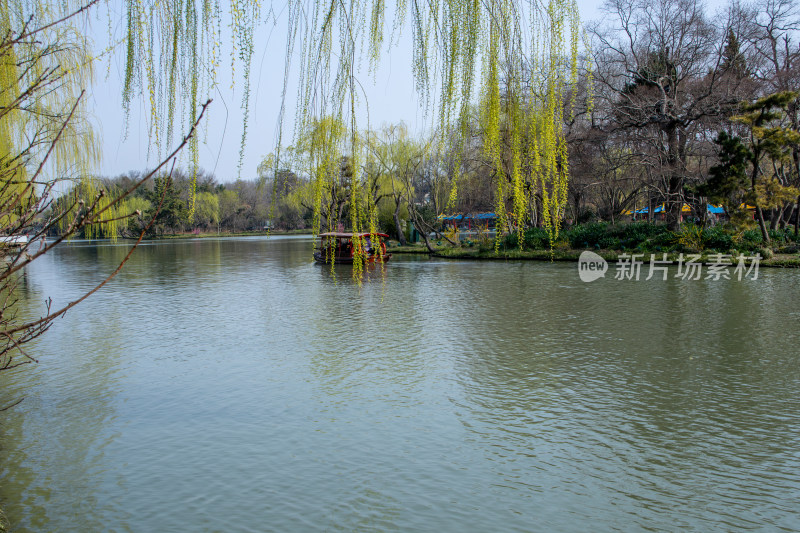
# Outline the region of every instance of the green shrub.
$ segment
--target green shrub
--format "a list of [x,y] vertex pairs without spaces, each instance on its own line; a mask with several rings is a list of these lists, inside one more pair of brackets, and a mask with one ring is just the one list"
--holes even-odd
[[724,230],[722,226],[713,226],[704,230],[703,241],[703,245],[705,249],[712,249],[721,252],[726,252],[734,248],[734,240],[732,235]]
[[523,247],[527,249],[545,249],[550,247],[550,238],[545,228],[529,228],[524,232]]
[[566,231],[564,237],[569,242],[571,247],[576,249],[597,248],[602,248],[601,241],[607,237],[609,224],[602,222],[594,222],[588,224],[577,226],[573,226]]
[[[760,232],[757,228],[739,232],[735,228],[723,225],[704,227],[693,224],[685,224],[678,232],[672,232],[663,224],[657,224],[644,221],[614,225],[604,222],[593,222],[581,225],[576,225],[562,230],[553,248],[563,248],[567,246],[575,250],[594,249],[605,249],[623,251],[636,251],[642,253],[665,252],[697,252],[709,250],[722,253],[733,252],[753,253],[764,247]],[[549,237],[545,228],[529,228],[524,231],[522,242],[523,250],[547,250],[551,248]],[[773,245],[782,247],[799,241],[794,237],[793,227],[785,230],[770,230],[770,237]],[[503,237],[500,248],[507,251],[519,249],[518,233],[512,233]]]
[[[531,250],[544,249],[549,249],[549,237],[545,228],[529,228],[524,231],[522,245],[523,249]],[[508,250],[519,249],[519,239],[517,231],[505,236],[501,242],[501,249]]]

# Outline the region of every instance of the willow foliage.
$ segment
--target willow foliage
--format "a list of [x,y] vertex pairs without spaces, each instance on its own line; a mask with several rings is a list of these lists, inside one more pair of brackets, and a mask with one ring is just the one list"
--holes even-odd
[[[485,153],[496,175],[496,207],[502,230],[527,225],[539,205],[539,216],[555,241],[567,199],[568,161],[563,125],[571,116],[577,79],[579,23],[575,0],[553,0],[546,6],[536,2],[522,3],[505,0],[432,0],[424,3],[399,0],[396,4],[392,35],[410,26],[413,48],[412,64],[417,89],[424,106],[436,102],[435,119],[443,136],[441,145],[453,146],[452,141],[443,137],[456,131],[458,157],[463,157],[477,103]],[[352,0],[348,1],[290,2],[289,9],[290,28],[286,60],[289,64],[298,45],[302,47],[303,64],[296,118],[297,129],[302,135],[319,116],[332,116],[349,127],[339,135],[329,135],[313,151],[350,154],[356,166],[361,149],[355,145],[356,113],[359,103],[358,71],[363,57],[368,59],[373,69],[388,31],[384,27],[385,0]],[[353,195],[352,213],[364,218],[352,219],[352,231],[360,231],[369,224],[368,209],[357,203],[367,195]],[[451,204],[458,194],[460,164],[452,181]]]
[[53,26],[47,23],[67,16],[77,8],[64,1],[54,4],[21,0],[3,0],[0,4],[0,203],[2,207],[2,228],[14,233],[15,212],[24,212],[38,193],[37,180],[42,180],[43,171],[59,177],[74,177],[85,173],[96,160],[95,143],[86,118],[86,110],[80,98],[82,88],[92,81],[92,62],[87,53],[88,43],[76,26],[68,21]]
[[[233,72],[242,64],[242,101],[245,136],[250,102],[250,62],[254,49],[254,33],[261,20],[259,1],[231,0],[224,11],[219,0],[125,0],[120,3],[96,0],[0,0],[0,33],[8,44],[0,50],[0,105],[12,112],[4,112],[0,124],[0,151],[13,157],[26,150],[22,144],[34,139],[32,146],[43,146],[56,137],[56,132],[82,90],[90,88],[93,62],[93,44],[87,38],[94,20],[108,19],[110,48],[104,54],[123,53],[122,95],[125,117],[129,117],[133,102],[140,98],[145,102],[152,150],[159,159],[176,140],[176,132],[186,132],[196,121],[204,101],[217,87],[217,73],[223,61],[222,42],[227,34],[231,35],[230,62]],[[49,179],[90,176],[95,157],[95,144],[81,102],[69,120],[50,159],[56,165]],[[197,175],[199,154],[198,137],[189,140],[190,164],[193,176]],[[22,172],[30,171],[29,164],[16,161]],[[120,18],[123,22],[121,36],[114,31]],[[42,90],[28,91],[35,84]],[[16,101],[21,94],[28,101]]]
[[[249,0],[231,0],[228,11],[224,13],[218,0],[125,0],[126,29],[125,42],[125,65],[123,85],[123,101],[127,114],[134,99],[141,96],[148,102],[150,137],[159,157],[174,141],[174,133],[185,128],[176,128],[177,123],[187,127],[195,122],[200,111],[200,103],[215,90],[218,82],[217,73],[222,61],[223,19],[232,36],[230,62],[232,71],[236,73],[237,61],[243,64],[243,95],[241,103],[244,119],[244,136],[247,132],[247,119],[250,103],[250,62],[254,49],[254,32],[260,18],[260,2]],[[198,139],[194,137],[189,144],[192,176],[192,203],[189,216],[193,218],[196,181],[199,153]]]
[[[420,100],[428,110],[435,102],[434,117],[440,132],[456,131],[463,152],[476,102],[479,102],[485,150],[496,171],[496,204],[503,228],[524,226],[537,208],[543,210],[538,215],[554,237],[558,232],[566,200],[568,172],[567,149],[562,127],[574,104],[570,89],[577,82],[578,12],[575,0],[552,0],[547,4],[506,0],[432,0],[425,2],[396,0],[391,27],[386,20],[392,6],[384,0],[290,0],[281,15],[288,22],[281,117],[283,123],[292,62],[299,54],[301,66],[294,120],[295,150],[303,138],[317,163],[313,171],[317,203],[323,200],[323,191],[335,188],[341,172],[330,169],[346,156],[354,174],[368,161],[357,132],[370,125],[357,124],[362,104],[359,76],[364,66],[374,72],[385,48],[395,42],[403,31],[409,31],[413,47],[412,68]],[[222,26],[229,26],[232,37],[231,66],[243,72],[244,137],[247,133],[247,114],[250,103],[250,63],[254,50],[254,34],[262,16],[258,0],[231,0],[224,10],[217,0],[126,0],[127,27],[124,97],[127,106],[137,94],[149,101],[151,135],[158,148],[171,139],[178,116],[189,124],[194,120],[199,98],[211,92],[217,83],[216,72],[222,58]],[[369,193],[350,188],[349,224],[354,232],[373,226]],[[278,138],[275,169],[280,168],[282,138]],[[198,141],[192,140],[191,153],[196,171]],[[319,129],[329,117],[342,127]],[[458,175],[454,176],[453,199],[458,193]],[[174,103],[181,97],[185,105],[181,108]]]
[[498,16],[491,19],[488,58],[485,62],[482,101],[482,128],[484,132],[484,149],[497,174],[496,208],[501,227],[524,227],[538,204],[543,212],[539,214],[553,242],[558,234],[567,199],[568,165],[567,145],[563,129],[564,120],[570,118],[575,104],[574,98],[578,67],[577,58],[578,18],[576,5],[572,2],[553,1],[544,13],[534,13],[532,20],[532,44],[526,48],[518,25],[509,36],[503,25],[504,20],[513,20],[508,11],[500,7]]
[[[248,132],[247,118],[250,105],[250,68],[258,25],[281,16],[288,22],[281,119],[283,123],[292,62],[298,54],[302,61],[294,125],[295,139],[310,139],[318,203],[342,175],[333,169],[345,156],[354,175],[368,163],[368,151],[359,145],[360,73],[363,65],[375,69],[384,49],[409,30],[413,46],[412,68],[419,97],[437,123],[440,133],[456,131],[463,151],[478,102],[486,154],[496,170],[496,204],[502,227],[522,226],[540,204],[540,217],[553,235],[557,234],[566,199],[567,151],[562,125],[573,107],[569,90],[577,79],[578,16],[575,0],[552,0],[547,4],[506,0],[430,0],[426,2],[395,1],[391,25],[385,20],[392,7],[383,0],[290,0],[279,15],[270,10],[264,18],[259,0],[231,0],[223,5],[217,0],[124,0],[123,4],[45,0],[0,0],[0,30],[14,32],[33,14],[43,21],[54,21],[81,8],[107,9],[112,40],[124,51],[123,102],[128,112],[137,97],[146,102],[152,147],[161,156],[177,132],[196,121],[200,101],[216,90],[218,70],[228,52],[231,69],[243,78],[241,106],[244,118],[243,148]],[[42,50],[41,39],[32,39],[28,49],[19,45],[0,58],[0,81],[7,87],[20,82],[24,61],[13,54],[22,54],[32,67],[27,76],[56,63],[63,72],[58,89],[36,100],[35,105],[45,108],[69,104],[91,76],[90,46],[76,29],[77,18],[56,23],[46,31],[61,33],[53,42],[66,44],[55,50]],[[353,231],[373,230],[375,206],[364,189],[368,180],[354,179],[349,191],[349,224]],[[71,142],[59,143],[56,161],[65,166],[88,160],[95,145],[85,131],[70,131]],[[8,117],[0,126],[2,142],[16,142],[28,131],[48,126],[45,112],[28,118]],[[192,174],[197,175],[198,139],[190,139]],[[112,20],[124,15],[123,35],[114,35]],[[275,168],[280,168],[282,142],[279,137]],[[328,116],[338,127],[320,128]],[[229,34],[233,38],[229,49],[222,44]],[[3,98],[20,92],[3,89]],[[457,169],[452,194],[458,194]]]

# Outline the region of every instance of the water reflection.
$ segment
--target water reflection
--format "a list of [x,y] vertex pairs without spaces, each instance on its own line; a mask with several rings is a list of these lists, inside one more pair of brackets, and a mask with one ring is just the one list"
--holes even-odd
[[[578,487],[581,493],[614,495],[609,502],[632,499],[648,505],[635,509],[630,518],[643,528],[670,528],[669,507],[675,496],[689,504],[685,512],[695,520],[724,520],[734,527],[750,527],[790,495],[759,497],[774,479],[788,479],[788,471],[778,463],[765,470],[761,458],[796,445],[796,434],[787,422],[770,416],[786,398],[778,373],[797,358],[793,352],[785,350],[779,360],[754,361],[753,354],[767,354],[765,331],[772,331],[772,347],[781,346],[768,322],[753,322],[754,314],[746,311],[753,291],[769,289],[739,285],[699,285],[693,292],[675,281],[649,285],[621,284],[612,281],[592,287],[591,302],[579,301],[588,288],[559,286],[551,280],[542,287],[519,279],[513,291],[501,284],[488,292],[480,313],[465,313],[462,324],[474,332],[470,339],[480,339],[462,356],[469,372],[460,380],[471,397],[464,405],[470,428],[498,460],[508,462],[514,454],[527,456],[531,475],[518,480],[535,492],[548,490],[546,509],[562,510],[557,499],[568,500]],[[748,501],[749,511],[707,511],[710,501]],[[508,308],[516,309],[514,323],[489,325],[475,316],[501,314]],[[756,480],[757,490],[735,484],[742,477]],[[740,302],[733,314],[721,304]],[[526,330],[529,341],[521,344],[519,330]],[[620,317],[637,317],[621,328]],[[755,464],[741,458],[742,453],[757,459]],[[546,274],[536,276],[536,281],[548,279]],[[757,421],[769,417],[769,424]]]
[[[138,251],[116,281],[57,324],[34,348],[43,362],[34,369],[0,377],[6,394],[26,393],[26,402],[3,418],[1,500],[17,531],[64,530],[374,530],[688,529],[797,528],[798,396],[796,272],[762,271],[760,280],[737,283],[669,281],[580,283],[574,265],[538,263],[468,263],[397,255],[360,285],[352,280],[350,267],[313,264],[311,239],[225,239],[152,243]],[[46,294],[65,302],[101,279],[127,252],[125,247],[75,242],[29,271],[29,305],[35,310]]]
[[[119,476],[109,472],[103,453],[115,438],[116,408],[122,350],[118,344],[120,325],[113,315],[107,318],[103,338],[86,338],[78,327],[65,334],[64,329],[54,328],[49,334],[51,345],[36,340],[31,347],[44,362],[58,357],[58,364],[46,369],[41,366],[23,367],[4,377],[3,390],[7,398],[25,398],[20,406],[3,415],[2,438],[5,460],[3,466],[2,501],[18,501],[26,511],[27,520],[17,523],[9,513],[14,529],[40,531],[57,530],[64,520],[78,518],[87,530],[103,530],[102,514],[96,511],[104,503],[103,486],[109,476],[120,482]],[[68,346],[68,349],[56,350],[47,346]],[[74,498],[75,493],[85,495],[78,500]]]

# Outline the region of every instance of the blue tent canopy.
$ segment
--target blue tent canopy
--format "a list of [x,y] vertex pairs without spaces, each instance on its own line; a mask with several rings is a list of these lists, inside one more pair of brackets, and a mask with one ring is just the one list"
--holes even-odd
[[[654,209],[653,213],[656,214],[664,212],[665,210],[663,206],[659,206]],[[643,213],[647,213],[648,212],[648,208],[646,208],[642,210]]]
[[493,213],[480,213],[482,214],[470,215],[464,215],[462,214],[440,217],[441,220],[448,221],[456,221],[477,220],[491,220],[497,218],[497,215]]
[[[645,208],[638,210],[637,210],[632,213],[637,214],[647,214],[649,210],[649,208],[645,207]],[[654,209],[654,214],[656,214],[660,213],[665,210],[663,206],[659,206]]]

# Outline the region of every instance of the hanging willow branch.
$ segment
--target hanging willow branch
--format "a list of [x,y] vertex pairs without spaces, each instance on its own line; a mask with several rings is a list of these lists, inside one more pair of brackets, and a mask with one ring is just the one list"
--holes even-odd
[[[293,127],[295,145],[307,134],[315,138],[304,157],[315,166],[305,169],[316,182],[316,218],[324,208],[324,198],[341,185],[341,157],[346,157],[353,174],[348,189],[347,223],[352,231],[369,230],[374,211],[363,169],[370,159],[359,132],[366,126],[359,120],[364,104],[358,86],[362,66],[374,73],[387,48],[406,30],[413,46],[411,65],[420,102],[427,110],[434,103],[435,128],[461,161],[479,118],[484,152],[493,167],[496,206],[501,230],[522,228],[528,219],[532,198],[541,198],[543,220],[554,242],[563,216],[569,171],[563,121],[571,117],[577,76],[578,11],[575,0],[526,1],[506,0],[397,0],[393,22],[386,24],[386,0],[290,0],[283,11],[287,37],[280,121],[284,122],[292,60],[299,50],[301,64]],[[216,89],[224,45],[229,45],[231,71],[240,75],[243,128],[239,158],[240,173],[250,128],[250,73],[258,26],[264,22],[259,0],[231,0],[224,10],[218,0],[124,0],[125,32],[118,40],[124,45],[123,104],[127,114],[138,97],[146,103],[152,150],[158,155],[171,143],[178,121],[191,126],[197,117],[198,101]],[[95,6],[93,2],[14,0],[0,0],[12,25],[20,13],[39,14],[44,8],[54,11],[54,28]],[[196,180],[200,147],[196,136],[189,142],[189,165]],[[459,163],[453,166],[451,207],[456,199],[465,166]],[[325,119],[343,125],[318,136],[313,133]],[[281,123],[274,169],[279,171],[283,153]]]
[[[531,206],[539,202],[543,221],[554,243],[558,235],[567,199],[568,157],[563,122],[572,119],[578,73],[579,17],[575,0],[551,0],[547,5],[535,2],[521,3],[509,0],[433,0],[426,2],[399,0],[391,32],[396,35],[406,26],[410,26],[413,49],[412,67],[420,99],[424,104],[436,100],[439,142],[455,152],[449,207],[456,205],[466,149],[475,131],[472,126],[477,118],[484,153],[493,168],[496,210],[499,218],[498,240],[504,230],[523,229],[531,218]],[[355,232],[370,230],[375,208],[370,202],[368,173],[358,169],[369,166],[371,156],[360,136],[356,116],[360,104],[355,86],[361,62],[366,58],[373,73],[384,41],[384,0],[332,0],[288,3],[289,30],[286,51],[287,74],[298,42],[302,47],[302,62],[293,147],[288,151],[278,146],[270,166],[275,172],[287,166],[303,172],[314,181],[314,229],[318,232],[323,221],[339,220],[329,207],[337,205],[343,183],[339,162],[345,157],[356,175],[348,179],[350,229]],[[285,73],[282,112],[286,105],[288,77]],[[440,83],[433,82],[439,72]]]
[[[151,218],[125,256],[115,269],[93,288],[78,298],[55,310],[52,309],[52,300],[46,301],[46,312],[38,319],[25,322],[17,319],[14,296],[18,280],[16,273],[86,227],[100,223],[107,216],[128,196],[161,171],[171,161],[174,170],[176,158],[196,134],[197,128],[211,102],[209,99],[202,107],[195,122],[180,144],[151,171],[120,194],[105,203],[100,202],[105,195],[101,192],[90,205],[79,211],[66,231],[56,240],[49,242],[43,240],[48,230],[54,226],[55,220],[62,217],[72,209],[51,216],[51,220],[24,245],[8,258],[5,269],[0,272],[0,293],[5,296],[0,309],[0,371],[8,370],[35,360],[25,352],[24,345],[47,331],[54,320],[68,311],[102,288],[120,272],[153,224],[164,200],[163,194]],[[50,205],[45,194],[27,208],[29,212],[21,214],[23,218],[31,220],[42,215]],[[58,136],[51,141],[53,146],[58,145]],[[68,116],[65,120],[65,126],[72,117]]]

